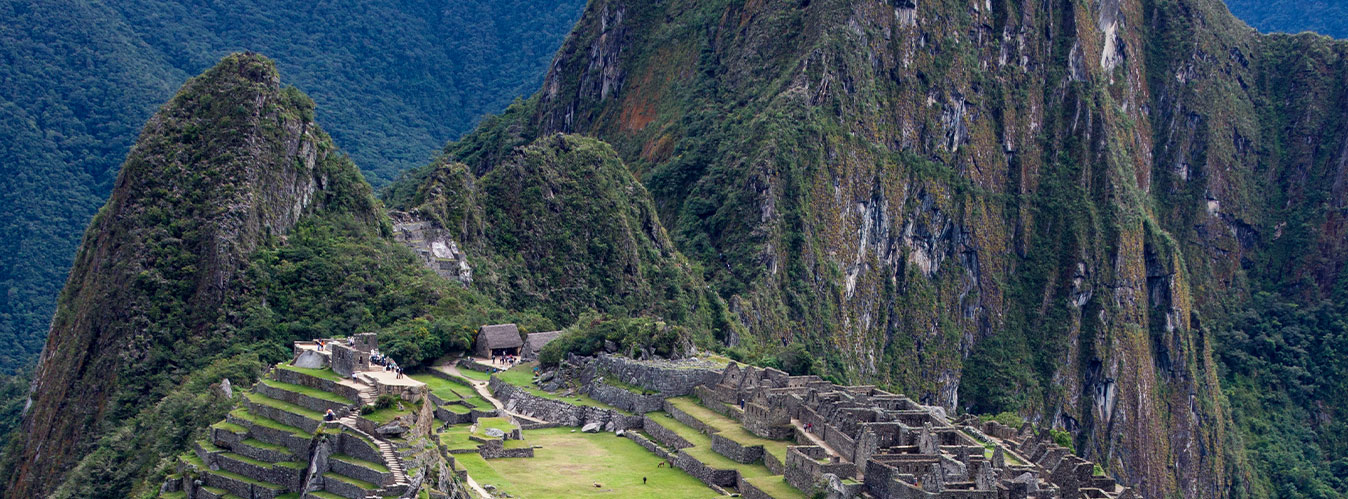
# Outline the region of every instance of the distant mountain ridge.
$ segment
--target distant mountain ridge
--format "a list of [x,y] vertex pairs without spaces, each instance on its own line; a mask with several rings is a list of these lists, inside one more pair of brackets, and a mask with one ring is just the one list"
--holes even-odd
[[1338,0],[1225,0],[1231,12],[1261,32],[1299,33],[1309,31],[1341,39],[1348,39],[1348,3]]

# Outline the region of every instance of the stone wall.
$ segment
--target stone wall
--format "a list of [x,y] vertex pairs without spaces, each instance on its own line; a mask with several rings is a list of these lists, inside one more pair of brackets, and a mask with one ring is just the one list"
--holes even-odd
[[714,433],[715,429],[711,427],[694,417],[686,413],[667,401],[664,403],[664,410],[678,421],[687,425],[703,433],[708,434]]
[[579,406],[560,401],[535,396],[496,377],[492,377],[489,383],[489,388],[496,398],[502,401],[508,411],[572,427],[582,427],[591,423],[600,423],[606,432],[642,428],[642,416],[625,415],[613,410],[586,406]]
[[593,361],[593,365],[596,370],[614,377],[623,383],[659,392],[666,397],[675,397],[691,394],[694,387],[706,384],[714,384],[721,378],[721,371],[711,368],[688,367],[689,362],[659,361],[639,361],[615,355],[602,354]]
[[470,358],[462,358],[457,362],[457,366],[461,368],[486,373],[491,373],[496,371],[498,369],[491,366],[477,362]]
[[762,460],[765,451],[761,445],[746,446],[718,434],[711,434],[712,450],[734,461],[744,464],[750,464]]
[[534,447],[512,448],[508,449],[504,447],[504,441],[499,439],[494,439],[484,443],[478,447],[478,453],[485,459],[512,458],[530,458],[534,457]]
[[638,394],[626,389],[614,386],[601,382],[596,382],[588,386],[588,395],[601,402],[635,414],[661,411],[663,406],[664,396],[655,394],[649,395]]
[[643,421],[643,430],[665,446],[677,449],[682,449],[692,447],[692,443],[662,425],[650,416],[646,414]]
[[348,346],[339,342],[329,342],[326,347],[331,349],[331,356],[330,360],[332,369],[335,373],[344,377],[348,377],[357,372],[368,370],[370,366],[370,354]]
[[840,462],[836,463],[829,462],[827,451],[821,447],[815,446],[793,446],[788,448],[787,460],[784,474],[787,482],[794,487],[807,492],[812,490],[822,481],[825,474],[833,474],[840,477],[851,477],[855,475],[855,465],[851,463]]
[[674,462],[675,466],[687,472],[704,483],[721,487],[729,487],[737,485],[738,477],[738,472],[732,469],[728,470],[719,470],[710,467],[695,458],[684,450],[680,450],[675,457]]
[[272,378],[282,382],[304,386],[332,393],[350,400],[359,400],[359,390],[351,386],[293,371],[276,367],[272,372]]
[[245,397],[244,404],[250,413],[263,417],[274,420],[283,424],[296,427],[310,433],[314,433],[321,423],[320,421],[272,407],[262,404],[255,403]]
[[379,485],[385,485],[391,478],[391,474],[372,469],[359,465],[346,462],[336,458],[330,458],[328,462],[330,469],[335,472],[343,475]]
[[355,402],[340,403],[306,395],[301,393],[273,387],[260,382],[255,387],[256,392],[271,398],[294,404],[321,413],[330,409],[338,413],[347,408]]
[[777,499],[755,487],[741,476],[738,480],[738,487],[741,497],[748,499]]
[[[676,457],[659,444],[647,438],[636,432],[624,432],[623,436],[636,443],[650,452],[658,456],[667,461],[672,462]],[[649,426],[645,429],[649,432]]]

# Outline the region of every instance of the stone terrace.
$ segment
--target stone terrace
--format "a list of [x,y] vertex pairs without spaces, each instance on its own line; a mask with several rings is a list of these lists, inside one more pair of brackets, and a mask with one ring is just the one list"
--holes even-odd
[[[432,465],[435,455],[423,455],[407,442],[429,435],[434,412],[424,383],[410,378],[390,378],[391,373],[369,370],[369,353],[374,350],[373,335],[356,335],[349,344],[335,340],[323,340],[332,348],[317,349],[317,342],[297,342],[293,362],[276,366],[248,392],[235,394],[241,405],[209,430],[209,437],[197,442],[193,451],[179,457],[176,469],[161,489],[161,497],[195,499],[237,498],[262,499],[305,497],[367,499],[425,492],[432,497],[444,497],[461,492],[456,483],[423,484],[423,476],[408,477],[407,462],[414,457],[423,467]],[[376,410],[371,404],[383,393],[398,398],[392,407]],[[341,376],[333,367],[346,368],[351,375]],[[333,418],[324,418],[327,411],[333,411]]]

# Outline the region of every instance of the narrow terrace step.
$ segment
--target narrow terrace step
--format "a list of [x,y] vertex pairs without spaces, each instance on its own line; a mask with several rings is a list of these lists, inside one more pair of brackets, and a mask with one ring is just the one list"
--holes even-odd
[[272,398],[296,404],[312,411],[321,412],[328,410],[336,411],[351,405],[355,402],[334,393],[312,388],[273,380],[265,379],[260,381],[256,387],[257,392]]
[[245,393],[245,405],[250,413],[272,419],[286,425],[299,428],[310,434],[314,433],[322,423],[323,414],[298,405],[269,397],[259,393]]

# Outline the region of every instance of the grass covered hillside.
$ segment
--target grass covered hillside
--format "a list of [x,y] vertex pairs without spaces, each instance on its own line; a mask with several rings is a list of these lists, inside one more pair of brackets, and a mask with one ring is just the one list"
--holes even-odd
[[108,2],[57,1],[0,3],[0,100],[0,230],[7,236],[0,240],[0,372],[9,372],[34,363],[44,342],[58,294],[80,242],[80,234],[113,189],[118,170],[142,125],[185,79],[208,68],[229,52],[251,49],[276,57],[281,73],[319,102],[317,120],[346,148],[373,184],[382,185],[406,168],[424,164],[444,141],[468,130],[482,114],[496,112],[518,96],[533,92],[556,48],[584,5],[581,0],[435,2],[414,0],[325,3],[282,1],[189,2],[174,0],[132,0]]
[[187,84],[150,120],[120,173],[113,195],[91,224],[60,303],[34,385],[32,405],[3,455],[6,497],[126,497],[156,491],[168,461],[235,404],[213,386],[228,377],[236,386],[248,386],[267,365],[288,358],[291,340],[378,330],[386,349],[410,367],[466,346],[473,328],[484,322],[516,321],[533,330],[557,327],[545,318],[508,314],[489,299],[434,276],[404,247],[389,239],[390,225],[359,171],[314,121],[314,102],[292,87],[282,87],[274,63],[256,54],[235,54]]

